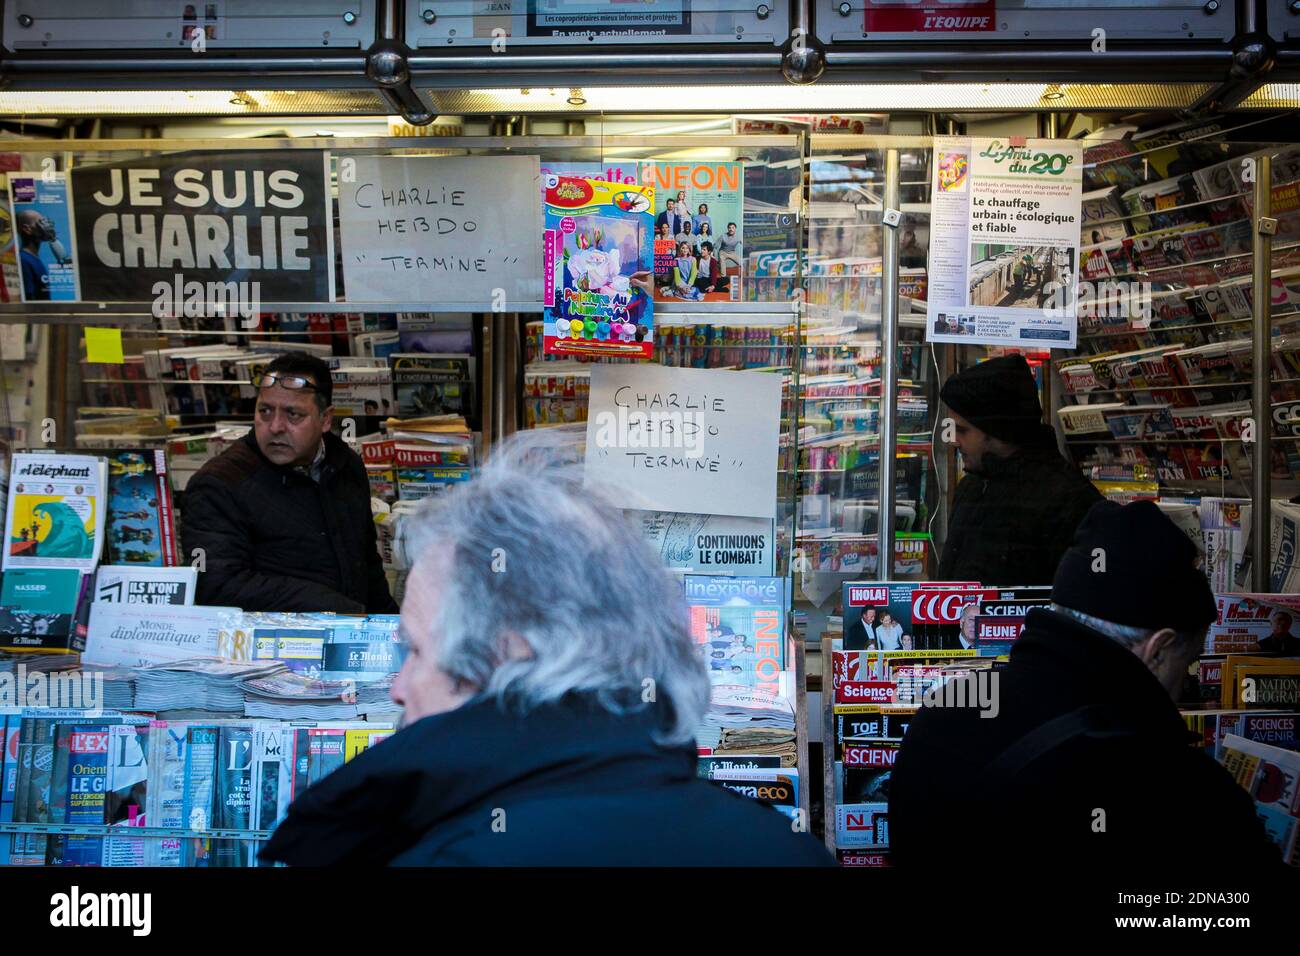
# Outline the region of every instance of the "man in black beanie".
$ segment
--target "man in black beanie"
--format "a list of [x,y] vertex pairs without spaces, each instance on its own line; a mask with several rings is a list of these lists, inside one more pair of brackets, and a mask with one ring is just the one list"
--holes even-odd
[[[1194,544],[1150,501],[1121,506],[1108,500],[1091,509],[1058,569],[1052,591],[1052,610],[1031,610],[1005,669],[967,679],[984,684],[962,695],[949,691],[929,697],[912,720],[893,768],[888,818],[893,862],[900,867],[973,864],[1041,867],[1050,872],[1102,871],[1113,881],[1172,867],[1195,872],[1216,871],[1221,878],[1247,878],[1280,866],[1280,853],[1267,840],[1250,797],[1207,753],[1194,747],[1175,703],[1191,662],[1198,656],[1217,610]],[[955,809],[981,833],[980,844],[991,857],[977,859],[952,847]]]
[[992,585],[1046,585],[1084,515],[1102,496],[1087,479],[1058,453],[1052,428],[1044,424],[1033,376],[1024,357],[1017,355],[990,359],[949,378],[939,394],[950,410],[966,475],[957,487],[937,577],[942,580],[975,581]]

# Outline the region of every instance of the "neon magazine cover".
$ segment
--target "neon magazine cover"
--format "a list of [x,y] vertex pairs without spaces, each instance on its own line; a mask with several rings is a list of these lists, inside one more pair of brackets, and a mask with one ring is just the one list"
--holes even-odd
[[684,575],[683,589],[688,609],[690,634],[709,669],[711,682],[716,686],[736,686],[768,694],[777,694],[779,687],[779,676],[785,665],[784,616],[784,579],[773,577],[735,577]]

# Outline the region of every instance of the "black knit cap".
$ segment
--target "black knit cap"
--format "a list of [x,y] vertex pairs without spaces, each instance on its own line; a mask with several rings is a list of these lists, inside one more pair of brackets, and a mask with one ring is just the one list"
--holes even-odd
[[950,409],[987,434],[1013,444],[1024,444],[1036,439],[1041,432],[1042,410],[1032,372],[1022,355],[1009,355],[984,361],[949,378],[940,390],[940,396]]
[[1198,548],[1152,501],[1140,501],[1122,506],[1112,500],[1094,504],[1079,527],[1056,572],[1051,599],[1057,604],[1113,623],[1155,630],[1168,627],[1181,631],[1200,631],[1217,619],[1216,602],[1204,572],[1197,567]]

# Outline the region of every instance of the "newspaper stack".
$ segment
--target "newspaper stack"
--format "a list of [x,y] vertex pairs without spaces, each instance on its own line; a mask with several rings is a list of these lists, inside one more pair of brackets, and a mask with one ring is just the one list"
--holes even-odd
[[392,679],[358,685],[352,681],[328,681],[310,678],[286,670],[267,676],[255,676],[243,681],[243,709],[246,716],[261,718],[319,720],[348,720],[370,715],[392,716],[397,709],[387,693]]
[[774,728],[752,727],[722,728],[720,742],[714,750],[715,755],[734,754],[759,755],[775,755],[780,757],[782,767],[794,767],[797,763],[797,745],[794,731]]
[[714,685],[710,705],[696,733],[698,746],[714,749],[720,746],[726,730],[744,729],[750,731],[777,731],[793,735],[795,726],[793,703],[783,695],[763,693],[744,686]]
[[75,669],[78,665],[80,655],[73,653],[34,653],[12,654],[0,652],[0,673],[16,673],[19,664],[24,665],[27,673],[62,671]]
[[104,710],[127,711],[134,709],[136,672],[132,669],[112,666],[97,666],[92,665],[82,668],[82,674],[89,678],[102,680],[99,707]]
[[391,699],[390,688],[397,674],[389,674],[380,680],[360,685],[357,687],[358,707],[368,721],[390,721],[397,723],[401,714],[401,708]]
[[168,712],[180,710],[242,714],[244,710],[244,693],[241,682],[254,678],[275,676],[287,671],[286,665],[278,662],[234,662],[216,658],[198,658],[147,666],[137,669],[135,709],[154,712]]

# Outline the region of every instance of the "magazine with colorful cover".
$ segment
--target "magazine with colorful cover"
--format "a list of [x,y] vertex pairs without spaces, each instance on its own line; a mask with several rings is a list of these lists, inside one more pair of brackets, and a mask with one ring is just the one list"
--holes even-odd
[[312,679],[319,678],[323,649],[330,636],[330,628],[292,614],[275,612],[246,612],[242,617],[240,626],[248,635],[252,648],[252,659],[256,661],[281,661],[293,672]]
[[640,185],[639,163],[632,161],[621,161],[599,162],[595,161],[553,162],[542,160],[540,168],[543,200],[545,200],[546,185],[548,176],[572,178],[582,178],[602,181],[620,185]]
[[458,353],[427,353],[405,354],[398,353],[388,357],[392,368],[392,384],[397,418],[409,418],[451,414],[474,417],[474,366],[472,356]]
[[403,501],[417,501],[443,494],[459,483],[469,481],[471,477],[470,469],[462,467],[404,467],[395,469],[395,477],[399,499]]
[[106,451],[108,478],[108,535],[105,548],[107,563],[173,567],[181,564],[176,535],[173,500],[166,451],[162,449],[137,448]]
[[969,582],[847,582],[843,585],[842,600],[845,650],[918,651],[962,650],[974,648],[973,618],[982,600],[998,600],[1002,592]]
[[[944,680],[943,665],[978,662],[980,655],[976,649],[930,650],[905,651],[901,650],[843,650],[836,647],[831,658],[831,692],[836,706],[878,706],[888,703],[915,703],[924,692],[926,683],[932,684]],[[927,672],[936,679],[927,681]],[[903,697],[914,697],[906,702]]]
[[[68,747],[69,752],[67,794],[66,823],[72,825],[103,825],[109,758],[109,726],[105,725],[75,726],[70,731]],[[70,866],[101,866],[103,861],[104,838],[100,836],[68,835],[62,849],[62,864]]]
[[901,745],[897,740],[872,740],[843,746],[835,765],[836,845],[838,849],[883,848],[889,845],[887,819],[890,780],[893,766]]
[[13,456],[6,516],[7,545],[2,568],[75,568],[85,571],[92,571],[98,562],[104,543],[104,490],[107,478],[107,467],[103,457],[54,453],[18,453]]
[[779,693],[781,672],[785,669],[785,621],[787,602],[784,579],[775,577],[737,577],[684,575],[683,590],[687,605],[690,634],[708,668],[713,685],[738,687],[768,695]]
[[653,358],[653,190],[647,187],[579,178],[545,176],[544,291],[543,354],[551,355],[599,354]]
[[1255,593],[1215,594],[1217,617],[1207,632],[1203,654],[1248,654],[1263,651],[1283,651],[1288,647],[1300,644],[1300,595]]
[[641,165],[642,183],[654,190],[655,294],[656,301],[737,301],[743,298],[744,264],[744,164],[737,162],[648,162]]
[[[182,828],[193,831],[205,831],[213,828],[213,809],[215,777],[217,771],[219,730],[218,726],[190,725],[187,729],[187,741],[181,785],[183,793],[182,812]],[[185,866],[211,866],[213,840],[205,837],[187,837],[183,840],[181,863]]]
[[875,801],[868,803],[839,804],[835,806],[836,818],[836,849],[882,848],[888,846],[888,834],[887,827],[888,801]]
[[80,299],[71,208],[68,201],[66,174],[52,171],[48,173],[9,173],[8,177],[15,247],[21,274],[21,294],[23,302],[58,301],[76,301]]
[[796,768],[763,768],[745,769],[735,767],[728,769],[714,769],[707,778],[726,789],[770,806],[792,820],[797,819],[799,808],[799,774]]
[[82,588],[82,572],[74,568],[18,568],[5,572],[0,590],[0,647],[14,649],[47,649],[56,646],[68,646],[67,637],[72,634]]

